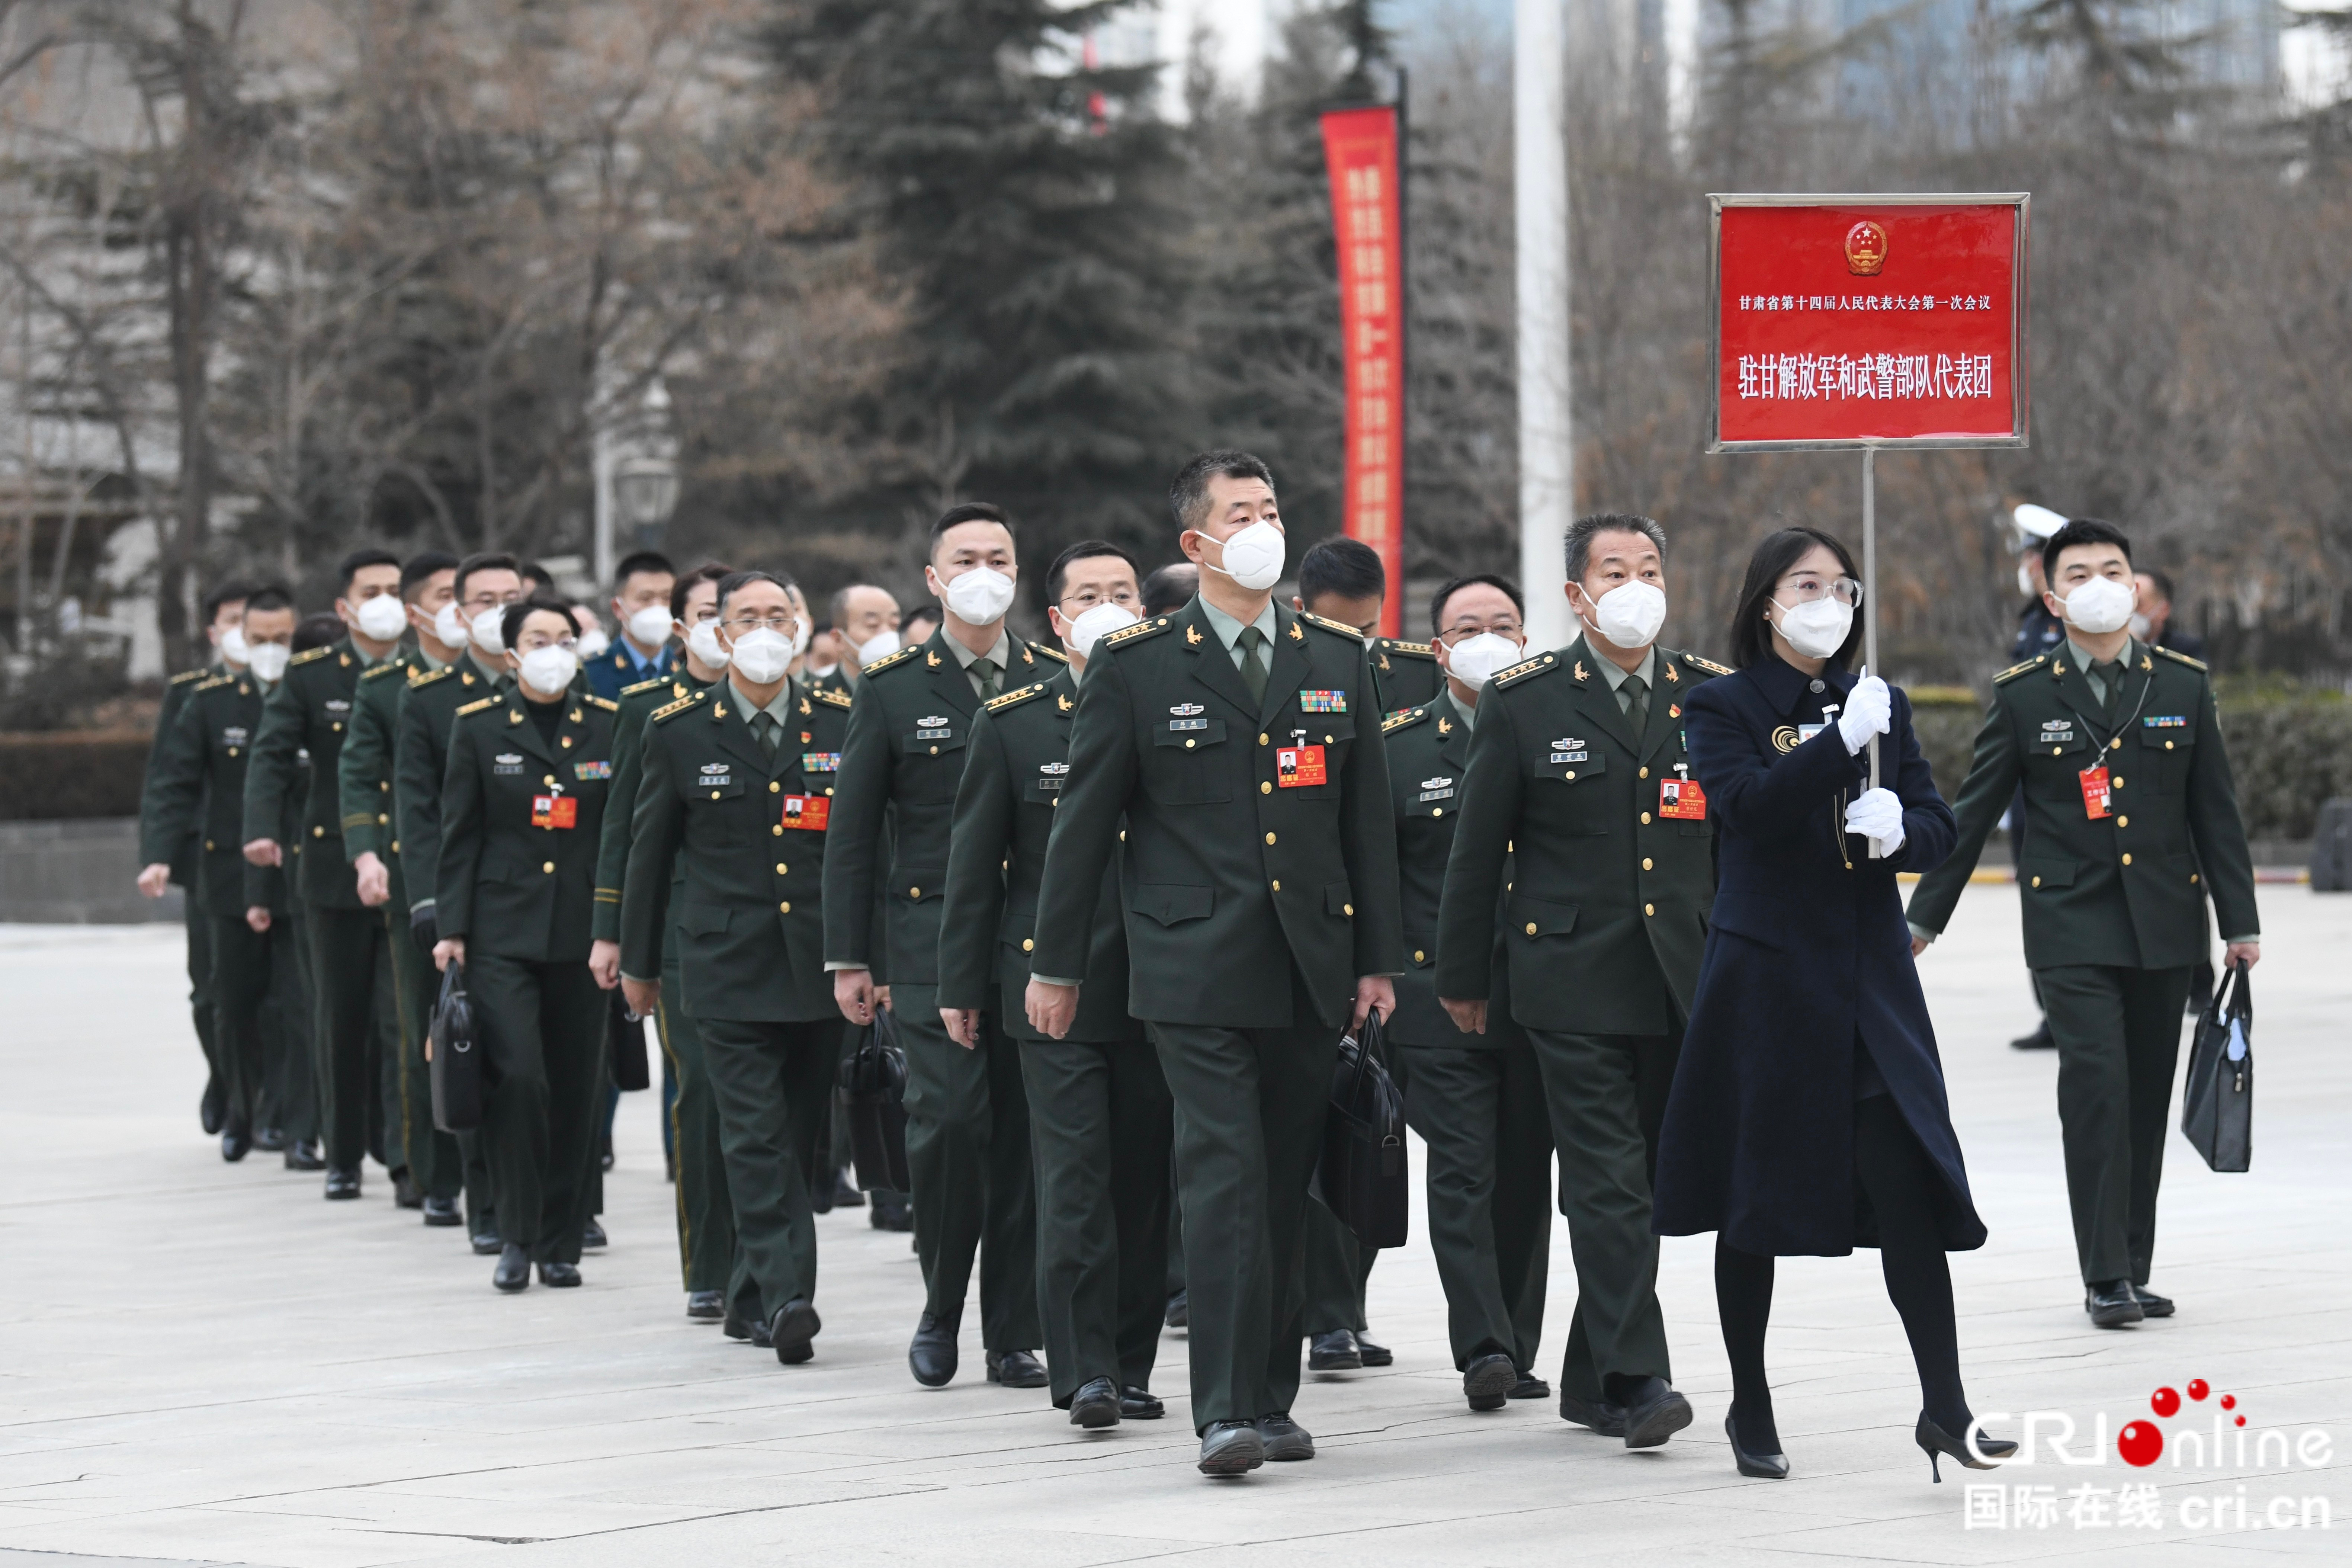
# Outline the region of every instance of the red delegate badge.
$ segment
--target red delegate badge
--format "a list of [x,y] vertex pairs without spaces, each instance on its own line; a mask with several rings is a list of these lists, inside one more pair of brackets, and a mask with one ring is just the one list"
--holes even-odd
[[1705,820],[1706,814],[1706,802],[1701,786],[1695,781],[1678,777],[1669,777],[1661,780],[1659,815],[1663,818],[1685,820]]
[[2087,819],[2094,820],[2103,819],[2111,816],[2108,768],[2102,764],[2081,771],[2078,776]]
[[1320,745],[1276,748],[1277,781],[1281,787],[1319,786],[1328,784],[1325,748]]
[[576,798],[564,795],[542,795],[533,797],[531,823],[536,827],[553,829],[570,829],[576,826],[578,802]]
[[785,828],[821,831],[827,826],[830,802],[826,797],[787,794],[782,798],[782,826]]

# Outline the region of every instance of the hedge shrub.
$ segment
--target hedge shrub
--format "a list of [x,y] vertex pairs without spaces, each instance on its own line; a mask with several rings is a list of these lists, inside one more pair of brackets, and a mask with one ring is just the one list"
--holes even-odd
[[0,820],[46,820],[137,816],[151,735],[142,731],[108,730],[0,733]]

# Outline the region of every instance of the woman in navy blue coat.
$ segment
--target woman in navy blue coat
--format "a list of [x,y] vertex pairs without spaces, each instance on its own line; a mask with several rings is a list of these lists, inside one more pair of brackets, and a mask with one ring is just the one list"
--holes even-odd
[[[1743,1475],[1786,1476],[1762,1356],[1776,1256],[1842,1256],[1874,1245],[1919,1369],[1924,1405],[1915,1436],[1923,1448],[1984,1468],[1965,1447],[1972,1420],[1961,1385],[1947,1251],[1976,1248],[1988,1234],[1973,1206],[1897,889],[1897,872],[1930,870],[1951,852],[1957,831],[1912,733],[1908,699],[1873,675],[1858,679],[1846,668],[1862,641],[1853,613],[1861,597],[1851,556],[1832,536],[1803,527],[1773,533],[1756,549],[1733,617],[1737,673],[1702,685],[1685,701],[1689,756],[1717,824],[1718,879],[1702,968],[1660,1139],[1653,1216],[1660,1235],[1717,1233],[1716,1284],[1735,1392],[1726,1426]],[[1878,739],[1885,788],[1869,788],[1867,742]],[[1996,1457],[2014,1446],[1979,1439]]]

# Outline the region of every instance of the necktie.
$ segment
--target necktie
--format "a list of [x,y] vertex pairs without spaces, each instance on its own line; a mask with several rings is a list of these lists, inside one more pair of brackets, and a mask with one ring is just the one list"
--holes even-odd
[[1628,675],[1621,684],[1619,692],[1630,727],[1635,739],[1639,741],[1643,734],[1647,714],[1647,684],[1637,675]]
[[2119,692],[2123,675],[2123,668],[2120,660],[2093,663],[2092,671],[2102,685],[2100,699],[2103,710],[2111,710]]
[[1244,656],[1238,666],[1239,672],[1255,700],[1262,701],[1269,676],[1269,670],[1263,658],[1262,648],[1265,640],[1262,633],[1255,626],[1243,627],[1237,636],[1237,645],[1242,648]]
[[764,752],[772,759],[775,754],[781,740],[781,727],[773,715],[763,710],[753,713],[751,723],[754,733]]
[[982,700],[988,700],[999,695],[999,688],[996,680],[997,668],[993,661],[984,657],[973,659],[969,668],[978,682],[978,693]]

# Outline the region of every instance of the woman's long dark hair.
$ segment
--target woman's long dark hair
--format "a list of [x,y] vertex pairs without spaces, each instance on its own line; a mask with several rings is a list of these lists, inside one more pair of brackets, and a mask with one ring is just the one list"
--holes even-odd
[[[1846,576],[1861,579],[1848,549],[1834,536],[1814,528],[1799,526],[1777,531],[1760,541],[1753,552],[1730,620],[1730,644],[1737,664],[1743,668],[1757,667],[1776,656],[1764,614],[1779,579],[1816,546],[1827,546],[1837,557]],[[1833,658],[1842,668],[1852,668],[1861,648],[1864,631],[1858,615],[1850,634]]]

